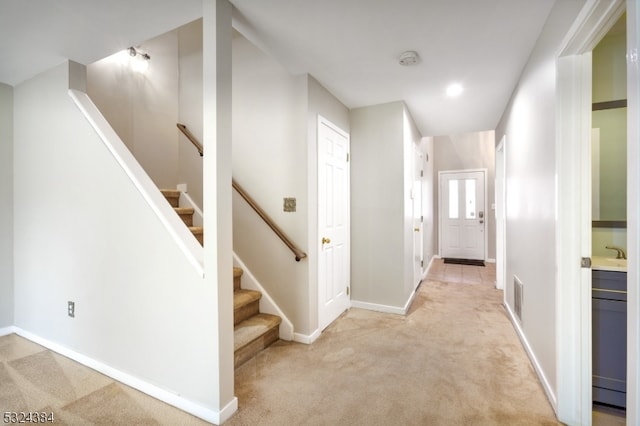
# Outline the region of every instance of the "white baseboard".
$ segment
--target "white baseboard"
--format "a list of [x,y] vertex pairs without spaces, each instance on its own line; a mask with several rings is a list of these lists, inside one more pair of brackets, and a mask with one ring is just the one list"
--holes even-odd
[[556,415],[558,414],[557,405],[557,398],[536,357],[515,315],[507,303],[502,303],[505,309],[509,318],[510,319],[523,346],[528,356],[541,383],[547,397]]
[[17,327],[13,327],[13,331],[22,337],[49,349],[88,367],[157,399],[204,420],[216,424],[221,424],[233,415],[237,411],[238,405],[236,396],[219,411],[204,407],[193,401],[187,399],[126,373],[72,350],[57,343],[50,341],[32,333],[21,329]]
[[307,344],[312,344],[321,334],[321,330],[317,329],[310,335],[306,335],[299,333],[294,333],[293,336],[293,341],[300,343]]
[[16,333],[17,328],[14,326],[10,326],[6,327],[0,328],[0,337]]
[[[357,308],[379,312],[386,313],[401,315],[405,315],[407,307],[399,307],[373,303],[353,300],[351,302],[351,308]],[[410,303],[413,299],[415,292],[413,292],[407,303]]]
[[496,259],[490,258],[485,260],[487,261],[485,262],[490,263],[496,263]]

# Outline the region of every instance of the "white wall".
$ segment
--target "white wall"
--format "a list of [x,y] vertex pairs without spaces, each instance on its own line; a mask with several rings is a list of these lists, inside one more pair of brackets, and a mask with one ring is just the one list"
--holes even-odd
[[434,137],[434,161],[435,165],[434,176],[434,201],[435,205],[434,218],[436,222],[435,234],[436,238],[436,248],[438,244],[438,219],[438,201],[439,193],[438,172],[450,170],[479,169],[487,168],[487,197],[485,201],[485,215],[487,222],[488,251],[486,255],[487,259],[495,259],[495,241],[496,237],[495,226],[495,211],[490,208],[495,199],[495,137],[494,130],[456,135]]
[[[307,252],[307,167],[306,120],[304,114],[306,110],[306,86],[304,78],[291,76],[281,65],[261,51],[240,34],[235,34],[233,40],[233,177],[301,249]],[[296,332],[309,332],[308,261],[296,262],[293,254],[234,191],[234,233],[234,250],[279,305],[292,322]],[[283,197],[297,198],[297,212],[283,212]]]
[[[219,354],[225,347],[231,360],[230,340],[219,343],[218,290],[216,274],[204,279],[198,275],[151,209],[68,96],[69,65],[65,63],[14,88],[15,311],[15,325],[21,329],[155,386],[213,412],[221,410],[220,400],[227,396],[217,387],[221,382],[219,371],[230,367]],[[76,301],[76,318],[67,317],[67,301]],[[225,383],[231,394],[234,385]],[[231,329],[230,314],[226,326]]]
[[0,83],[0,328],[9,326],[14,324],[14,278],[13,255],[13,88]]
[[159,188],[174,188],[178,182],[178,130],[175,125],[178,120],[178,31],[174,30],[145,42],[139,46],[140,51],[150,54],[149,67],[145,73],[134,72],[129,62],[134,61],[125,51],[88,65],[87,70],[87,92],[93,101],[151,178]]
[[372,308],[386,306],[395,311],[403,310],[412,292],[413,265],[412,225],[412,209],[407,210],[410,194],[407,179],[409,151],[413,154],[411,143],[418,143],[421,139],[417,133],[410,136],[404,134],[406,109],[401,101],[351,110],[351,200],[352,300],[358,307],[367,304]]
[[584,3],[576,1],[558,1],[554,6],[495,133],[496,145],[505,134],[508,146],[506,160],[506,238],[507,242],[505,291],[507,304],[513,309],[513,278],[515,274],[524,283],[524,291],[522,331],[541,372],[550,387],[546,390],[555,393],[557,384],[556,375],[556,284],[556,268],[555,237],[556,205],[555,158],[556,128],[555,124],[556,56],[562,40]]

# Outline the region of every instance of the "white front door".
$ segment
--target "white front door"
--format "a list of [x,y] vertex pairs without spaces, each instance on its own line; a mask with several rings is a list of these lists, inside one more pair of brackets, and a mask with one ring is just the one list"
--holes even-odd
[[413,203],[414,259],[414,286],[416,286],[421,282],[423,274],[424,259],[423,250],[423,216],[422,203],[424,154],[416,147],[414,158],[414,177],[411,196]]
[[349,202],[349,139],[348,135],[320,116],[318,122],[318,241],[319,246],[318,253],[319,326],[322,331],[350,306],[349,288],[350,284],[350,249],[349,245],[350,229]]
[[475,171],[439,172],[440,199],[439,208],[440,236],[440,255],[444,258],[457,258],[464,259],[485,260],[486,235],[485,230],[486,221],[485,202],[485,170]]

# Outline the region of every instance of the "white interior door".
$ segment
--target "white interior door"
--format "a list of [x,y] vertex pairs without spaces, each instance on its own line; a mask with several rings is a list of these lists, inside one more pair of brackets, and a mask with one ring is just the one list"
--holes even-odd
[[318,274],[319,306],[319,326],[322,331],[350,306],[349,288],[350,284],[350,257],[349,238],[350,232],[349,199],[349,140],[348,135],[320,116],[318,122],[318,231],[319,243]]
[[424,263],[423,236],[423,216],[422,203],[423,181],[423,175],[424,155],[416,146],[414,158],[414,177],[411,196],[413,204],[414,246],[414,285],[416,286],[422,281]]
[[439,205],[440,231],[440,247],[441,257],[480,260],[485,260],[486,241],[485,188],[485,170],[477,171],[440,172],[440,201]]

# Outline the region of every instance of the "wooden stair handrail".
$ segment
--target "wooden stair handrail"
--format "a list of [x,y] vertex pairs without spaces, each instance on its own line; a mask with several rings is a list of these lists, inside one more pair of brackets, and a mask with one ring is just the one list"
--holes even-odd
[[278,226],[256,202],[236,181],[232,179],[232,186],[264,221],[295,255],[295,259],[298,263],[302,259],[307,257],[307,254],[300,250],[282,230]]
[[[295,255],[295,260],[299,262],[302,259],[307,257],[307,254],[300,250],[282,230],[267,214],[257,203],[236,181],[232,179],[232,186],[252,208],[276,234]],[[192,143],[197,149],[201,157],[203,156],[203,150],[202,146],[184,124],[176,123],[178,128]]]
[[180,123],[176,123],[177,127],[189,140],[196,148],[201,157],[203,156],[203,149],[202,145],[198,142],[194,135],[189,131],[185,125]]

